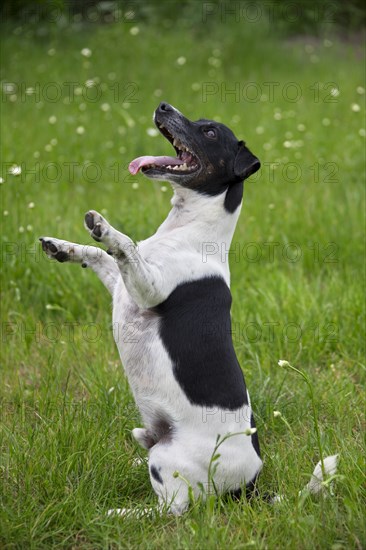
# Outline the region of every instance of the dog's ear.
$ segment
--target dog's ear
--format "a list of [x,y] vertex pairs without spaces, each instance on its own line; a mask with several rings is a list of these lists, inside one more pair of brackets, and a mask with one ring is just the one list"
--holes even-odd
[[258,158],[253,155],[245,145],[244,141],[238,141],[238,151],[234,163],[234,172],[240,181],[242,181],[246,179],[257,171],[260,167],[260,162]]

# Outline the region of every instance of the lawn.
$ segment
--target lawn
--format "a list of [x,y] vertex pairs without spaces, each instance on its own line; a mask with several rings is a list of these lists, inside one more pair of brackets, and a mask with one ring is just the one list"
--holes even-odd
[[[10,549],[180,548],[185,549],[241,548],[360,549],[365,547],[364,445],[364,243],[365,91],[362,48],[356,39],[275,36],[264,17],[255,22],[219,16],[208,22],[182,14],[178,22],[122,19],[113,24],[9,23],[2,26],[2,134],[1,215],[2,231],[1,334],[0,547]],[[144,507],[155,503],[142,450],[133,442],[130,430],[140,422],[113,340],[110,297],[92,271],[50,261],[41,252],[37,237],[47,235],[82,243],[91,243],[83,225],[84,212],[93,208],[104,214],[111,224],[137,241],[151,235],[168,214],[171,188],[128,173],[128,161],[143,154],[171,154],[169,144],[156,133],[151,116],[158,103],[164,98],[192,118],[214,118],[227,124],[261,160],[262,169],[246,183],[243,208],[229,255],[231,268],[233,339],[251,394],[265,464],[258,488],[287,495],[285,501],[274,507],[263,501],[196,504],[182,517],[113,518],[106,515],[108,508],[130,506]],[[324,454],[339,454],[339,471],[328,498],[298,498],[298,490],[308,481],[319,452],[308,388],[300,376],[277,365],[279,359],[287,360],[311,379]]]

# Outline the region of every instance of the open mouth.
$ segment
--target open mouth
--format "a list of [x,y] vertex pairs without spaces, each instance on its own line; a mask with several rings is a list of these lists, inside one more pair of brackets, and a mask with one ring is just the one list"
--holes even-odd
[[156,125],[161,133],[173,146],[177,154],[177,157],[165,156],[144,156],[136,158],[130,163],[129,168],[130,173],[134,175],[136,174],[141,170],[144,174],[151,170],[152,170],[161,174],[170,174],[180,175],[192,173],[198,170],[199,166],[199,162],[197,158],[191,150],[177,138],[173,136],[167,128],[163,124],[156,121]]

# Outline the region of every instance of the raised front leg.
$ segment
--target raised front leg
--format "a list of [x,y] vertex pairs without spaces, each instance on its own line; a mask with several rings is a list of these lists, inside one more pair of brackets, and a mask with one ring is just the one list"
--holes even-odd
[[160,303],[166,298],[164,288],[162,271],[156,266],[146,261],[139,252],[137,247],[130,238],[112,227],[97,211],[88,211],[85,217],[85,226],[88,230],[90,234],[96,241],[101,242],[107,246],[107,253],[113,256],[116,261],[128,292],[133,299],[140,307],[147,308],[152,307]]
[[61,263],[66,262],[76,263],[80,265],[84,268],[90,267],[97,275],[112,295],[116,284],[121,275],[118,266],[114,259],[103,250],[94,246],[77,244],[51,237],[41,237],[42,248],[49,258],[54,259]]

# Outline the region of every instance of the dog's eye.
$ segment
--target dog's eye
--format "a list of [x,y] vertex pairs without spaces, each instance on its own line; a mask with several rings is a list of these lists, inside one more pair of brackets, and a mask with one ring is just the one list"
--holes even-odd
[[215,139],[217,136],[216,130],[213,128],[206,128],[204,131],[206,137],[207,137],[211,139]]

